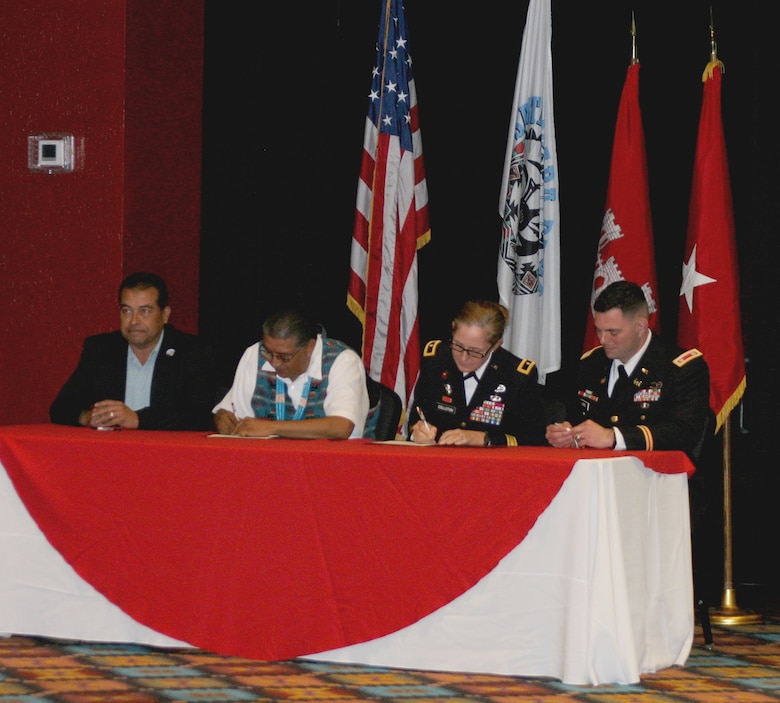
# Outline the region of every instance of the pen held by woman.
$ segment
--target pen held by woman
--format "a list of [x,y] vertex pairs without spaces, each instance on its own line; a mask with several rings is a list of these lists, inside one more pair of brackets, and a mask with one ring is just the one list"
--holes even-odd
[[[415,425],[415,431],[412,436],[412,440],[418,443],[427,444],[436,444],[436,428],[431,426],[428,422],[426,417],[419,405],[414,407],[418,414],[420,422]],[[422,428],[420,427],[420,423],[422,423]]]
[[420,418],[424,424],[425,428],[430,432],[430,427],[424,414],[422,410],[419,405],[415,407]]

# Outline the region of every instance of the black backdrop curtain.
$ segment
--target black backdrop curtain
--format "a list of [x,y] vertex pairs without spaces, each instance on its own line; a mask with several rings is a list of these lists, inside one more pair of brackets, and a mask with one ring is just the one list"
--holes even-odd
[[[563,369],[548,380],[552,388],[565,383],[580,353],[605,196],[617,106],[631,53],[631,11],[635,13],[640,63],[640,92],[646,138],[663,332],[674,338],[691,177],[702,90],[701,76],[710,54],[710,7],[714,20],[719,57],[725,64],[722,104],[731,172],[741,273],[748,385],[744,405],[733,417],[744,421],[749,434],[736,431],[735,462],[742,461],[740,498],[751,507],[740,529],[748,544],[773,527],[754,506],[778,480],[763,466],[770,449],[761,431],[778,394],[776,353],[777,313],[767,310],[775,268],[767,252],[774,251],[777,137],[769,100],[773,97],[776,42],[768,15],[757,0],[694,2],[651,0],[574,3],[552,0],[555,109],[560,184]],[[360,348],[360,326],[345,306],[355,199],[370,76],[374,60],[380,0],[334,0],[323,3],[243,3],[206,0],[200,332],[220,344],[227,379],[242,349],[257,340],[263,316],[287,300],[306,303],[330,334]],[[414,65],[429,193],[432,242],[420,252],[419,280],[422,341],[446,335],[453,311],[468,297],[496,297],[496,266],[500,234],[499,189],[527,2],[500,0],[467,6],[407,0],[406,9]],[[760,577],[768,566],[755,564]]]

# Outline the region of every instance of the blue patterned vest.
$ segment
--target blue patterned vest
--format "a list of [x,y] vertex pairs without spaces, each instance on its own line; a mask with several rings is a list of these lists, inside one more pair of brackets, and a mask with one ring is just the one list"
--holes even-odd
[[[325,416],[324,407],[324,402],[327,392],[330,369],[336,357],[348,347],[340,341],[327,338],[323,336],[322,341],[323,348],[322,355],[322,380],[312,378],[303,419]],[[256,418],[276,419],[275,399],[276,395],[276,372],[263,370],[264,358],[259,354],[256,386],[251,404]],[[293,419],[296,409],[285,391],[285,401],[286,419]]]

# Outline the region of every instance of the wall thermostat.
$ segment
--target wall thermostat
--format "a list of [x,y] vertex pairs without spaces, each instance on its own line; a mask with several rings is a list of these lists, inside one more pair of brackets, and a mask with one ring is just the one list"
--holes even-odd
[[28,166],[31,171],[49,173],[55,173],[72,172],[75,167],[75,140],[73,134],[59,133],[45,133],[47,134],[29,135],[28,140]]

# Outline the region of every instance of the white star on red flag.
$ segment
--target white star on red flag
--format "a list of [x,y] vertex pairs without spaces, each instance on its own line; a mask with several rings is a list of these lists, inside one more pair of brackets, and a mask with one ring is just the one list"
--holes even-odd
[[693,292],[696,287],[718,281],[701,273],[696,270],[696,254],[697,246],[694,246],[688,262],[683,264],[682,283],[680,291],[680,296],[684,296],[690,313],[693,312]]

